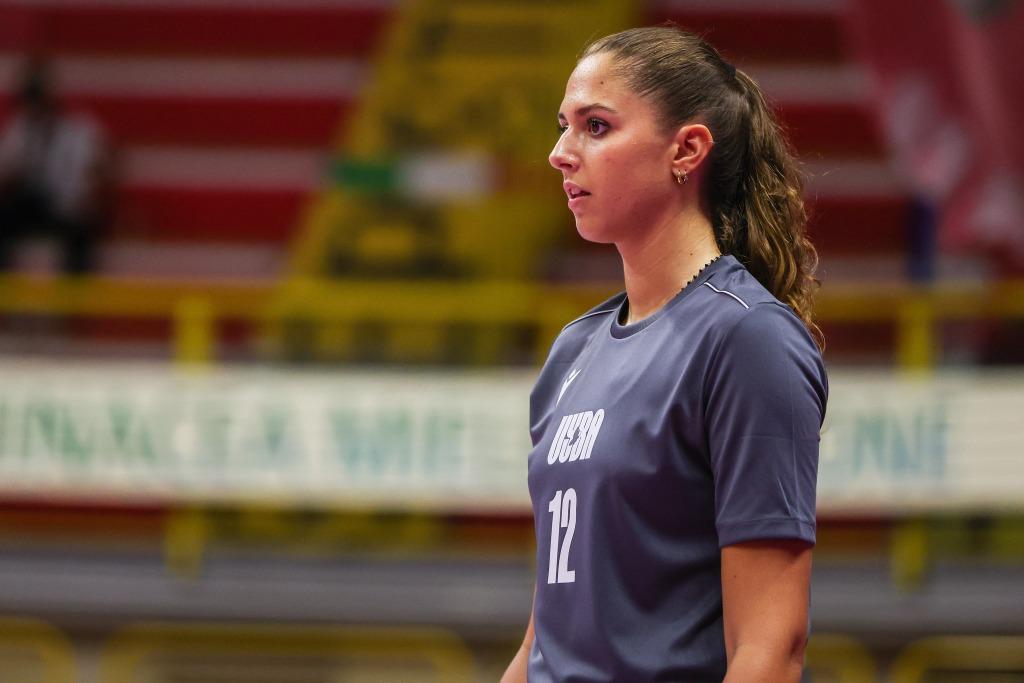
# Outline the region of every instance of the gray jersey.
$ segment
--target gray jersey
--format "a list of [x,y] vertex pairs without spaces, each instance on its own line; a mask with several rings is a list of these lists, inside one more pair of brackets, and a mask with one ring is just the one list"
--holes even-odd
[[534,643],[530,654],[528,680],[532,683],[569,682],[721,681],[726,671],[720,571],[720,547],[754,539],[798,539],[815,542],[815,492],[819,437],[827,400],[827,377],[817,348],[798,316],[777,300],[732,256],[724,256],[710,266],[657,313],[631,326],[618,323],[627,301],[621,293],[566,326],[557,338],[530,398],[532,450],[529,456],[529,482],[538,548]]

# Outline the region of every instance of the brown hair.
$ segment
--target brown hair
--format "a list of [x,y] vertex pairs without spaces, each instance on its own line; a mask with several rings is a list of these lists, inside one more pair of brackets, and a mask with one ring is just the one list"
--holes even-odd
[[746,74],[731,67],[711,45],[698,36],[670,25],[630,29],[597,40],[586,47],[580,59],[607,52],[614,56],[617,71],[637,94],[651,99],[660,108],[668,129],[699,117],[711,131],[716,142],[708,158],[710,165],[702,201],[710,218],[719,250],[734,255],[776,298],[790,306],[808,328],[820,348],[824,348],[824,337],[812,317],[813,297],[819,282],[814,276],[818,261],[816,250],[806,235],[807,214],[803,201],[803,180],[788,142],[757,84]]

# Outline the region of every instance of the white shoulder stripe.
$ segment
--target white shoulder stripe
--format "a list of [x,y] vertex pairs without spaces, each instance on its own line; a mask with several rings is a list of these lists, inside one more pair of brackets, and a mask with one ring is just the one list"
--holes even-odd
[[585,314],[574,320],[568,323],[562,328],[563,330],[572,325],[580,321],[592,316],[605,314],[613,312],[619,309],[619,305],[618,304],[612,308],[595,311]]
[[749,309],[750,307],[746,302],[736,295],[728,291],[718,289],[709,283],[706,280],[703,284],[707,286],[714,291],[718,293],[728,295],[734,299],[746,308]]

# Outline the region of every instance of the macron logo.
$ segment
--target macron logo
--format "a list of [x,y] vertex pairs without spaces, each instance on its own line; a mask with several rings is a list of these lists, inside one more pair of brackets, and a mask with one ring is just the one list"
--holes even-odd
[[572,371],[567,379],[565,380],[556,400],[556,406],[569,386],[580,373],[581,369],[577,368]]
[[562,463],[591,458],[594,443],[603,423],[605,412],[602,408],[596,411],[589,411],[563,416],[549,450],[547,461],[549,465],[558,462]]

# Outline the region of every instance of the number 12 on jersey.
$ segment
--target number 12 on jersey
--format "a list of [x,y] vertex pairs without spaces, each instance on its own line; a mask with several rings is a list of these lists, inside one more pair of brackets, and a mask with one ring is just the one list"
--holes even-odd
[[[577,512],[577,497],[575,489],[569,488],[564,491],[560,490],[556,492],[548,507],[552,515],[550,548],[547,584],[575,582],[575,570],[568,570],[568,556],[575,528]],[[560,531],[562,527],[566,529],[564,536],[561,540],[561,547],[559,552],[559,543]]]

